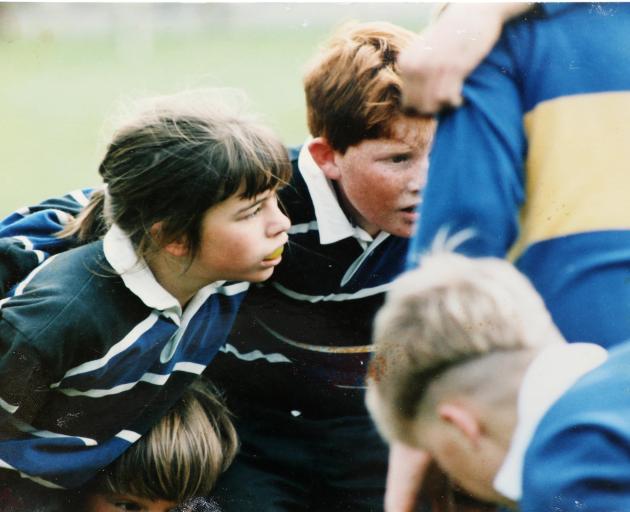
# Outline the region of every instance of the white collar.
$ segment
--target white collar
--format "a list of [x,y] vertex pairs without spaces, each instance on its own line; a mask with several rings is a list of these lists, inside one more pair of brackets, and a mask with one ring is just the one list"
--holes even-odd
[[314,206],[315,216],[317,221],[320,241],[322,245],[331,244],[352,236],[360,241],[369,243],[373,241],[373,237],[361,228],[352,224],[342,209],[332,184],[326,177],[321,169],[314,160],[308,148],[310,137],[301,148],[298,159],[298,168],[305,182]]
[[526,451],[542,418],[555,402],[582,376],[603,363],[608,357],[607,351],[601,346],[589,343],[576,343],[566,344],[562,343],[543,350],[532,362],[526,372],[518,395],[517,424],[507,454],[493,482],[494,487],[499,493],[516,502],[521,499],[523,466]]
[[115,223],[104,236],[103,247],[105,257],[114,270],[119,274],[125,285],[129,290],[141,299],[144,304],[150,308],[162,311],[164,315],[171,318],[179,325],[182,314],[182,310],[178,300],[159,284],[152,272],[143,259],[138,257],[129,238]]

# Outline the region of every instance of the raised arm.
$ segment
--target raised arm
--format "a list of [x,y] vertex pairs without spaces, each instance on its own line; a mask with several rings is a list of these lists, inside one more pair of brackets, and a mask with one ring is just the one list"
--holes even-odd
[[66,225],[68,221],[78,214],[87,203],[92,190],[85,189],[71,192],[61,197],[48,199],[34,206],[23,208],[12,213],[0,221],[0,297],[5,296],[13,285],[25,278],[32,269],[52,254],[62,252],[74,246],[73,240],[66,238],[61,238],[57,235]]
[[430,456],[424,451],[413,448],[398,442],[393,442],[390,447],[385,502],[385,512],[413,512],[416,508],[416,502],[428,468],[431,462]]
[[407,108],[416,112],[428,114],[436,113],[446,107],[456,107],[462,103],[462,87],[465,79],[490,51],[500,36],[504,23],[530,9],[533,4],[527,3],[496,3],[494,4],[448,4],[433,23],[421,33],[413,44],[400,53],[398,61],[403,82],[403,101]]

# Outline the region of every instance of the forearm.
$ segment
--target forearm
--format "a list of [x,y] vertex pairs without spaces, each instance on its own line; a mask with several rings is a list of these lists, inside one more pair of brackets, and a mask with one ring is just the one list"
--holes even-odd
[[532,4],[526,3],[507,3],[505,4],[447,4],[440,12],[435,21],[428,26],[412,44],[401,52],[398,61],[400,73],[403,80],[403,102],[409,110],[428,114],[435,113],[445,107],[459,106],[462,100],[461,93],[464,81],[490,51],[499,38],[505,22],[531,8]]
[[431,461],[430,456],[426,452],[396,442],[391,445],[390,449],[385,500],[385,512],[412,512],[415,508],[426,471]]

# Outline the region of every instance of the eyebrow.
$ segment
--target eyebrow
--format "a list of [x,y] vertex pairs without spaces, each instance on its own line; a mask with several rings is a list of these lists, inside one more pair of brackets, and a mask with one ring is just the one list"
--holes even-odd
[[406,148],[408,149],[404,149],[398,148],[400,149],[383,150],[383,151],[379,157],[379,158],[386,159],[390,158],[394,156],[401,156],[399,155],[412,156],[414,153],[413,149]]
[[249,205],[239,209],[236,214],[240,214],[245,212],[257,206],[263,202],[267,199],[268,199],[269,195],[264,195],[266,196],[262,197],[253,203]]

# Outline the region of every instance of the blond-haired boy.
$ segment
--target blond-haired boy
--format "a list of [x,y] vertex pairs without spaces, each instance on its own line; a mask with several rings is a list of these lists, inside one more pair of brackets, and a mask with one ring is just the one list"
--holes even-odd
[[596,510],[626,510],[630,504],[627,477],[630,430],[627,426],[627,366],[630,361],[630,350],[625,346],[610,351],[591,343],[566,343],[531,283],[510,264],[497,258],[470,259],[460,255],[445,253],[424,257],[420,268],[403,275],[393,286],[375,321],[375,354],[370,366],[367,404],[380,430],[389,441],[396,441],[427,450],[454,481],[479,498],[511,506],[518,504],[522,512]]

